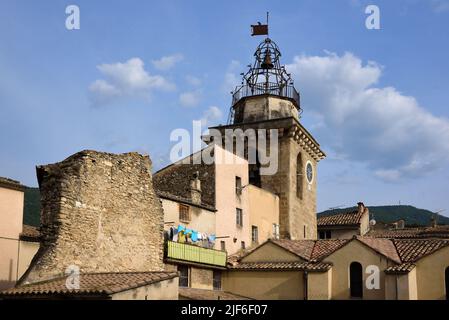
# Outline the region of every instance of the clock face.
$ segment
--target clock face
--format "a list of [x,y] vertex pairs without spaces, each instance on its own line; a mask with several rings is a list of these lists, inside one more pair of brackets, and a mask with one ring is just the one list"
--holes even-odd
[[312,183],[313,179],[313,167],[311,163],[309,161],[306,166],[306,176],[309,183]]

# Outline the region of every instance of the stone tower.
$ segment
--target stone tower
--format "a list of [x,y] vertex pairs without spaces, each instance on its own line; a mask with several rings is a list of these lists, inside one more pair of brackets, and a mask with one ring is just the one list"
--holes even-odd
[[[232,129],[255,129],[278,130],[278,168],[276,173],[271,175],[263,175],[260,170],[261,166],[258,162],[250,164],[249,171],[250,183],[279,195],[280,199],[280,237],[287,239],[316,239],[317,235],[316,214],[316,173],[317,163],[325,157],[318,143],[306,129],[300,123],[301,108],[300,103],[300,96],[284,66],[279,63],[281,54],[278,47],[268,36],[257,48],[255,54],[255,62],[243,76],[242,83],[232,93],[232,105],[227,125],[211,128],[218,130],[224,135]],[[245,144],[245,157],[249,154]]]
[[113,154],[86,150],[77,153],[61,162],[37,167],[37,175],[40,189],[42,206],[41,225],[41,245],[29,268],[20,281],[21,285],[49,279],[64,275],[67,269],[72,266],[78,267],[82,273],[160,271],[164,270],[163,257],[163,213],[160,201],[153,190],[150,158],[137,153]]

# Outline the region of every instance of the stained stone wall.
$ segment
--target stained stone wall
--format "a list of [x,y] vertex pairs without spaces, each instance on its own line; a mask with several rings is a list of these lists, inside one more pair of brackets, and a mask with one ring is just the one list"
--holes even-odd
[[163,213],[160,201],[153,189],[151,171],[151,161],[148,156],[144,156],[137,153],[114,154],[91,151],[82,151],[58,163],[37,167],[37,172],[42,202],[41,233],[42,237],[41,246],[29,268],[20,282],[23,283],[39,281],[64,274],[67,267],[71,265],[79,266],[83,272],[163,271]]

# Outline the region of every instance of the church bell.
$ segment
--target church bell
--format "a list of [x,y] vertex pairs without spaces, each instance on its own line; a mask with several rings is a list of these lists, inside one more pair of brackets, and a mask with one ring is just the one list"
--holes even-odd
[[270,50],[267,49],[265,53],[265,55],[262,65],[261,63],[261,68],[266,69],[272,69],[274,66],[271,59],[271,54]]

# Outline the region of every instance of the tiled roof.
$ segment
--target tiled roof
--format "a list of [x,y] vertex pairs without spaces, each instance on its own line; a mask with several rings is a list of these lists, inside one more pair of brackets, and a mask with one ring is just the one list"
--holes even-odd
[[349,241],[351,240],[346,239],[313,240],[286,240],[288,239],[276,240],[271,239],[260,245],[232,255],[228,256],[228,265],[237,265],[242,258],[247,256],[254,251],[267,243],[271,242],[296,255],[302,259],[308,261],[316,262],[326,257],[341,247]]
[[80,275],[80,289],[67,289],[66,284],[67,277],[62,277],[55,279],[21,286],[1,292],[0,296],[18,296],[41,295],[109,295],[120,292],[174,278],[178,276],[178,272],[122,272],[120,273],[88,273]]
[[[251,270],[301,270],[324,271],[331,267],[331,264],[325,262],[325,258],[341,248],[351,241],[358,241],[397,264],[393,267],[390,267],[388,272],[409,272],[413,267],[413,263],[422,258],[444,247],[449,245],[449,240],[439,239],[389,239],[357,236],[351,239],[311,240],[269,240],[266,242],[271,242],[298,256],[300,258],[307,261],[283,262],[268,261],[250,262],[240,262],[242,258],[264,245],[251,249],[251,251],[244,254],[233,255],[228,261],[228,269]],[[265,258],[269,260],[270,256]]]
[[39,241],[40,233],[38,228],[33,226],[27,225],[23,225],[22,233],[20,234],[20,238],[21,240],[30,241],[34,241],[38,242]]
[[402,264],[388,267],[385,271],[385,273],[390,274],[404,274],[410,272],[416,266],[412,263],[404,263]]
[[192,202],[191,198],[188,198],[173,194],[168,192],[156,190],[157,195],[161,198],[169,199],[170,200],[187,204],[197,207],[203,208],[210,211],[217,211],[214,207],[205,203],[197,204]]
[[411,240],[397,239],[393,239],[394,243],[397,249],[397,251],[403,263],[404,262],[415,262],[420,259],[444,247],[449,245],[449,240],[435,239],[415,239]]
[[316,240],[290,240],[284,239],[282,240],[269,240],[272,242],[276,244],[307,261],[310,260]]
[[381,230],[371,230],[367,235],[367,236],[379,238],[395,238],[408,239],[431,238],[449,238],[449,226],[445,225],[440,226],[432,227],[408,228],[401,229]]
[[193,300],[250,300],[250,298],[245,297],[231,293],[217,290],[211,290],[191,288],[185,288],[179,287],[179,295],[180,299],[185,298]]
[[363,237],[358,236],[357,239],[361,242],[365,244],[377,252],[383,255],[393,261],[397,263],[401,263],[401,260],[394,244],[390,239],[383,239]]
[[314,261],[319,261],[323,259],[331,254],[336,251],[350,241],[349,239],[331,239],[327,240],[319,240],[315,241],[315,244],[310,259]]
[[318,227],[323,226],[333,226],[346,225],[344,226],[353,225],[359,225],[364,212],[354,211],[351,212],[349,212],[332,215],[326,216],[322,216],[317,219],[317,223]]
[[0,187],[6,188],[19,191],[24,191],[25,187],[26,186],[20,185],[22,184],[18,181],[11,179],[3,177],[0,177]]
[[326,271],[330,269],[332,265],[331,263],[317,263],[294,261],[296,262],[254,262],[240,263],[230,267],[230,269],[241,270],[268,270],[285,271],[296,270],[305,271],[303,270],[320,272]]

